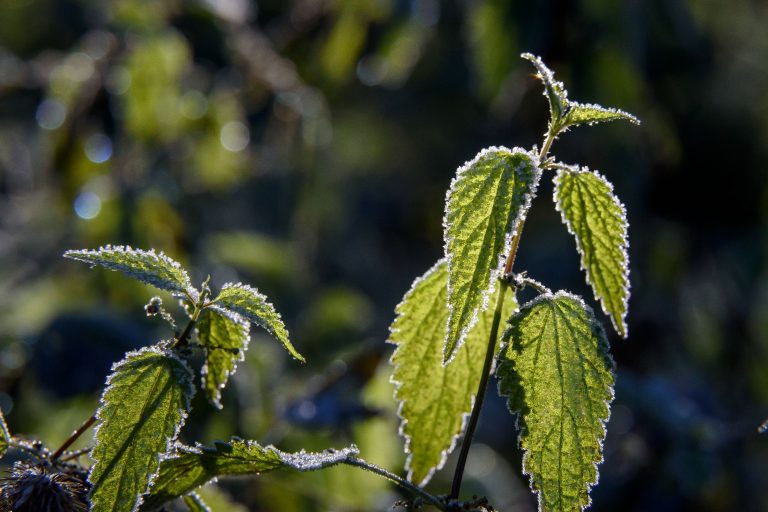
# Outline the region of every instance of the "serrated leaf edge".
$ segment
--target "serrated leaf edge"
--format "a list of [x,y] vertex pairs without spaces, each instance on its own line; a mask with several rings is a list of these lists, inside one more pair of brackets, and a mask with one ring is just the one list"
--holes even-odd
[[[396,365],[394,360],[402,344],[392,339],[400,330],[390,328],[390,333],[386,342],[396,347],[389,359],[389,364],[394,368],[388,382],[394,385],[393,399],[398,402],[396,414],[400,421],[398,432],[399,436],[404,439],[404,452],[406,456],[405,468],[408,481],[413,481],[413,472],[412,463],[414,454],[410,448],[412,438],[406,432],[407,419],[403,416],[402,412],[407,400],[398,398],[398,393],[403,383],[394,378]],[[447,461],[448,456],[455,448],[459,438],[464,434],[470,414],[475,402],[475,396],[471,397],[470,412],[462,414],[462,424],[458,433],[454,435],[449,446],[446,450],[441,451],[440,462],[429,471],[418,485],[422,488],[429,482],[436,472],[442,469]],[[413,291],[424,281],[433,275],[443,263],[447,263],[447,258],[443,256],[429,270],[415,279],[411,286],[395,309],[396,312],[404,305]],[[392,326],[396,323],[401,314],[399,312]]]
[[[254,447],[261,450],[274,453],[286,467],[302,472],[318,470],[341,463],[358,455],[360,451],[355,444],[339,449],[328,449],[323,452],[308,452],[303,449],[297,452],[285,452],[272,445],[262,446],[256,441],[234,438],[227,442],[214,441],[214,444],[223,444],[231,447],[233,441],[241,442],[249,449]],[[179,458],[182,453],[201,455],[208,453],[215,456],[218,452],[216,449],[197,442],[193,445],[187,445],[174,441],[172,448],[159,458],[161,463]],[[213,477],[195,488],[199,488],[225,475],[219,475]],[[318,460],[312,464],[302,463],[309,457],[315,456]],[[145,495],[150,491],[149,487]]]
[[[615,115],[632,123],[638,125],[642,124],[639,118],[632,114],[621,109],[610,107],[605,107],[599,104],[587,103],[582,103],[574,101],[569,101],[569,109],[563,117],[563,121],[567,121],[568,114],[575,108],[579,108],[579,107],[598,110]],[[578,124],[593,124],[610,121],[615,119],[598,119],[591,121],[585,121],[580,123],[566,122],[565,129]]]
[[[283,344],[290,355],[301,362],[307,362],[302,355],[298,352],[290,341],[289,332],[282,318],[282,316],[275,306],[269,301],[267,296],[248,284],[241,283],[227,282],[221,288],[219,295],[223,294],[225,290],[233,288],[239,288],[255,295],[271,308],[275,314],[278,321],[282,324],[286,337],[285,341],[281,340],[275,331],[264,322],[257,319],[246,318],[245,315],[232,310],[225,306],[214,304],[210,307],[231,318],[241,317],[260,327],[265,330],[282,344]],[[291,353],[291,348],[295,354]]]
[[[601,430],[597,441],[600,447],[599,454],[599,459],[592,463],[595,469],[595,481],[586,483],[587,489],[587,504],[580,509],[584,511],[592,504],[591,489],[598,484],[600,473],[598,467],[604,460],[604,441],[607,434],[607,427],[611,414],[611,405],[615,397],[616,363],[610,351],[610,346],[604,329],[601,323],[597,320],[593,309],[579,296],[563,290],[553,293],[542,293],[522,306],[518,308],[513,317],[517,316],[540,303],[548,300],[553,301],[559,298],[568,298],[577,301],[586,311],[592,331],[596,333],[610,365],[608,369],[614,380],[614,386],[609,387],[610,395],[606,402],[607,413],[605,418],[600,418]],[[537,497],[537,505],[540,512],[544,510],[543,493],[534,489],[534,477],[533,472],[526,471],[526,463],[530,452],[522,449],[522,438],[525,433],[520,423],[521,415],[518,411],[512,410],[509,403],[509,397],[503,394],[501,389],[502,383],[501,379],[497,379],[497,394],[506,400],[507,409],[515,418],[515,428],[518,432],[517,445],[524,455],[521,462],[523,474],[529,477],[529,488]],[[499,354],[500,355],[506,352],[509,342],[503,341]],[[510,332],[509,326],[502,336],[502,340],[507,340]]]
[[[250,332],[251,327],[249,322],[236,313],[223,308],[212,306],[211,309],[219,313],[240,326],[244,329],[245,335],[243,346],[239,351],[238,357],[234,361],[232,369],[226,371],[226,375],[224,380],[217,388],[216,395],[212,401],[212,405],[219,410],[223,409],[221,402],[221,392],[226,386],[230,378],[237,371],[237,363],[245,360],[245,354],[248,349],[251,337]],[[205,390],[206,378],[208,374],[208,360],[207,355],[209,350],[217,350],[204,347],[206,354],[206,360],[201,369],[202,390]]]
[[[154,345],[141,348],[141,349],[127,352],[123,359],[113,364],[106,382],[106,386],[99,400],[99,405],[95,414],[97,421],[93,431],[94,440],[98,439],[98,434],[104,421],[101,415],[105,405],[104,398],[111,388],[113,378],[121,367],[128,363],[128,359],[148,353],[153,353],[174,359],[187,371],[189,378],[188,390],[184,395],[184,406],[180,411],[180,420],[176,425],[172,436],[167,439],[165,451],[158,454],[158,464],[154,472],[150,475],[144,492],[138,494],[131,512],[137,512],[157,476],[164,455],[171,451],[176,444],[176,440],[191,408],[191,401],[195,394],[194,375],[188,364],[174,353]],[[100,461],[94,458],[92,452],[88,454],[94,462],[88,472],[87,482],[91,482],[91,475]],[[94,487],[92,486],[87,496],[90,503]]]
[[[585,281],[592,290],[595,298],[600,304],[603,311],[609,318],[615,330],[625,340],[629,334],[626,318],[629,310],[629,299],[631,295],[631,282],[629,278],[629,246],[628,235],[629,225],[625,206],[614,192],[613,184],[597,171],[591,170],[585,166],[574,165],[561,167],[553,179],[554,184],[553,191],[553,200],[556,210],[560,213],[562,222],[575,240],[580,262],[580,269],[585,272]],[[560,175],[565,172],[579,173],[583,172],[591,173],[607,186],[612,196],[619,208],[624,222],[625,228],[621,234],[622,243],[620,247],[623,257],[622,272],[626,282],[625,294],[622,298],[623,312],[618,325],[612,314],[608,313],[608,308],[605,299],[600,297],[592,284],[592,276],[585,263],[583,250],[579,240],[557,197],[560,186]]]
[[[132,278],[131,273],[122,268],[118,268],[114,263],[108,262],[94,262],[81,256],[82,255],[90,255],[99,256],[102,252],[112,251],[126,253],[132,253],[162,261],[164,263],[181,271],[184,277],[184,290],[176,290],[143,281],[145,283],[170,292],[174,297],[181,298],[185,298],[188,294],[193,301],[197,301],[199,297],[198,291],[192,286],[191,281],[186,271],[180,263],[166,255],[163,251],[157,252],[153,249],[146,250],[136,249],[128,245],[114,245],[108,244],[95,249],[68,250],[63,253],[63,257],[88,264],[93,268],[97,265],[101,266],[109,270],[121,272],[127,274]],[[136,271],[136,275],[142,276],[146,275]]]
[[[482,150],[472,159],[466,162],[459,168],[446,193],[445,210],[443,218],[444,246],[444,258],[448,264],[448,282],[447,289],[449,298],[451,291],[451,259],[449,253],[449,244],[453,239],[444,235],[448,229],[448,218],[447,211],[450,197],[462,176],[482,158],[491,153],[498,152],[507,152],[511,155],[522,154],[530,158],[533,165],[533,176],[528,193],[524,195],[524,201],[512,223],[512,230],[506,234],[503,247],[498,256],[497,266],[491,270],[488,284],[481,293],[482,299],[482,305],[475,308],[469,321],[461,331],[452,350],[450,357],[446,358],[446,344],[443,348],[443,366],[450,364],[477,322],[480,314],[488,308],[489,299],[496,290],[496,284],[502,273],[506,258],[511,248],[512,241],[516,235],[522,220],[526,218],[532,201],[536,197],[541,174],[541,169],[538,164],[538,156],[535,152],[518,147],[510,149],[504,146],[492,146]],[[449,313],[446,328],[446,338],[448,333],[453,310],[449,301],[448,305]]]

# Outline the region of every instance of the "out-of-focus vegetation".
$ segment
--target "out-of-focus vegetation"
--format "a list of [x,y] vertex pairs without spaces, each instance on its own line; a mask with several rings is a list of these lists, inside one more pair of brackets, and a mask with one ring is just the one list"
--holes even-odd
[[[163,250],[189,267],[210,270],[218,286],[237,277],[256,284],[276,303],[308,365],[293,364],[274,343],[255,338],[218,415],[199,395],[183,436],[206,442],[236,434],[291,450],[357,443],[365,459],[396,471],[403,462],[384,342],[395,305],[412,281],[441,253],[443,194],[457,167],[481,148],[494,144],[529,146],[540,139],[546,103],[519,52],[541,54],[576,97],[625,108],[645,121],[640,131],[609,124],[568,134],[556,143],[563,161],[589,161],[608,174],[629,210],[633,291],[628,341],[612,340],[619,368],[617,388],[593,510],[681,511],[768,510],[768,439],[755,430],[768,413],[768,151],[768,4],[748,1],[538,2],[403,0],[310,0],[249,2],[245,0],[7,0],[0,5],[0,404],[14,432],[37,436],[54,447],[93,411],[109,366],[127,350],[170,335],[162,322],[144,317],[142,307],[152,292],[109,272],[91,272],[60,259],[64,249],[118,243]],[[347,467],[316,474],[275,473],[252,479],[227,481],[204,491],[212,504],[236,502],[249,511],[387,510],[399,497],[386,482]],[[470,458],[465,493],[486,494],[501,511],[533,511],[534,503],[520,474],[512,420],[492,390]],[[590,296],[568,237],[542,189],[519,255],[520,266],[548,284]],[[451,465],[429,487],[444,492]]]

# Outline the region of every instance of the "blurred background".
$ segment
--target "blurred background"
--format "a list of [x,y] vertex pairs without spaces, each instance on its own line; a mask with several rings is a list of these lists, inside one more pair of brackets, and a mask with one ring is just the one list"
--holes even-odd
[[[641,127],[618,123],[578,129],[558,140],[553,151],[562,162],[586,164],[612,180],[629,213],[632,292],[628,340],[611,339],[619,374],[599,483],[592,493],[594,511],[768,511],[768,437],[757,432],[768,411],[768,3],[763,1],[589,0],[522,2],[455,0],[5,0],[0,3],[0,405],[13,430],[55,446],[92,413],[110,365],[130,349],[173,334],[160,320],[145,317],[142,307],[155,292],[109,271],[93,271],[60,257],[65,250],[113,243],[163,250],[189,267],[197,283],[211,273],[215,287],[229,280],[249,281],[272,299],[309,364],[295,364],[270,338],[255,332],[246,360],[224,393],[224,411],[216,413],[199,393],[183,440],[209,442],[235,434],[289,450],[358,444],[364,458],[400,473],[404,464],[387,361],[393,348],[385,343],[394,308],[412,282],[442,254],[442,202],[457,167],[488,145],[533,146],[545,131],[547,106],[522,50],[540,54],[577,100],[626,109],[644,120]],[[209,486],[203,494],[222,511],[365,511],[390,509],[401,496],[385,482],[349,467],[312,474],[276,473]],[[536,502],[521,474],[513,420],[492,389],[468,466],[465,493],[485,494],[502,511],[534,511]],[[571,240],[551,205],[551,184],[545,178],[525,229],[517,266],[552,287],[572,290],[591,299]],[[454,460],[429,485],[434,493],[447,493]]]

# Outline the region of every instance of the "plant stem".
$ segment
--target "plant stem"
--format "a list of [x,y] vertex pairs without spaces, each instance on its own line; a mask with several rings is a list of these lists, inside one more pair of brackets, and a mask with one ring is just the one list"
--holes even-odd
[[[482,373],[466,432],[463,441],[453,480],[449,500],[458,500],[464,471],[468,454],[480,414],[490,375],[498,337],[498,332],[506,289],[509,284],[501,278],[499,294],[496,304]],[[517,226],[505,264],[504,276],[511,272],[515,262],[520,240],[526,217],[522,217]],[[542,166],[546,158],[559,130],[555,122],[549,129],[538,156],[538,165]]]
[[491,371],[498,335],[498,331],[505,294],[508,284],[500,279],[499,284],[500,288],[495,308],[484,364],[473,407],[455,471],[449,499],[458,499],[459,493],[470,445],[478,422]]
[[51,456],[50,460],[55,461],[86,431],[95,423],[97,419],[95,414],[89,418],[68,437],[64,442]]
[[[204,305],[195,304],[191,318],[181,335],[177,338],[174,344],[174,348],[179,347],[183,347],[187,345],[193,329],[201,313],[205,307]],[[203,304],[204,297],[199,301]]]
[[445,511],[445,503],[438,498],[430,494],[419,487],[387,470],[377,466],[359,458],[352,457],[345,460],[343,463],[351,466],[358,467],[379,475],[385,478],[407,490],[419,496],[427,502]]

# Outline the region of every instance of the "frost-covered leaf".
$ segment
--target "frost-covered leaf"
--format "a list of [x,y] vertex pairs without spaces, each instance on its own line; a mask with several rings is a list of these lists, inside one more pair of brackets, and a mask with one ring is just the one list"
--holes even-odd
[[2,457],[6,452],[11,441],[11,437],[8,428],[1,410],[0,411],[0,457]]
[[183,502],[186,506],[190,512],[211,512],[211,510],[205,503],[200,496],[193,492],[187,495],[182,497]]
[[524,451],[523,470],[530,477],[531,487],[539,496],[539,511],[565,512],[580,511],[590,504],[589,489],[598,481],[597,465],[602,459],[602,446],[614,384],[613,365],[604,331],[595,319],[591,310],[580,298],[562,291],[555,294],[544,294],[525,305],[510,320],[511,325],[504,335],[504,346],[497,371],[500,394],[507,397],[510,410],[517,414],[521,447]]
[[494,287],[510,245],[514,230],[526,213],[538,182],[540,170],[536,165],[536,156],[519,148],[512,149],[492,147],[484,150],[458,170],[447,195],[444,225],[445,251],[448,263],[448,305],[450,310],[444,347],[443,362],[449,361],[463,342],[476,320],[479,312],[485,310],[488,297]]
[[192,374],[186,364],[171,353],[153,347],[130,353],[112,368],[97,414],[96,444],[90,455],[95,461],[88,478],[92,486],[89,497],[94,512],[132,511],[137,510],[152,478],[158,470],[161,456],[167,452],[176,438],[186,416],[193,393]]
[[288,332],[279,314],[271,303],[267,301],[265,296],[252,287],[239,283],[228,283],[223,286],[219,296],[214,300],[217,306],[235,313],[252,323],[260,326],[276,337],[279,341],[293,357],[304,363],[305,359],[298,353],[289,340]]
[[537,71],[537,76],[542,82],[544,86],[544,94],[547,98],[549,103],[551,116],[550,122],[558,123],[565,113],[569,105],[568,94],[562,82],[554,80],[554,74],[543,62],[540,57],[534,55],[529,53],[522,53],[521,57],[532,62]]
[[558,131],[569,127],[587,123],[592,124],[617,120],[627,120],[636,124],[640,124],[639,120],[631,114],[617,109],[604,107],[594,104],[585,104],[569,100],[567,91],[562,82],[554,80],[554,74],[543,62],[540,57],[525,52],[521,57],[532,62],[537,70],[537,77],[541,79],[544,86],[544,94],[548,100],[550,108],[550,129],[554,125]]
[[154,510],[169,501],[190,492],[212,480],[222,476],[255,475],[283,468],[288,468],[303,471],[317,470],[344,462],[359,453],[354,446],[338,450],[328,450],[318,453],[309,453],[305,452],[291,453],[283,452],[272,446],[263,447],[255,442],[234,438],[229,443],[216,442],[213,447],[178,445],[174,453],[162,461],[159,472],[141,510]]
[[197,325],[199,343],[205,348],[206,361],[201,371],[202,377],[202,386],[209,401],[217,408],[221,408],[221,391],[226,384],[230,374],[234,373],[238,361],[244,360],[244,354],[248,347],[250,326],[248,322],[238,318],[233,315],[225,316],[212,308],[204,312]]
[[168,291],[176,297],[188,297],[197,300],[197,292],[191,284],[188,275],[181,265],[161,252],[157,253],[153,250],[134,249],[129,246],[112,246],[108,245],[95,250],[72,250],[64,252],[64,257],[86,263],[92,266],[99,265],[111,270],[120,271],[128,276],[160,289]]
[[[392,380],[396,385],[395,398],[399,403],[400,433],[406,438],[407,465],[408,479],[423,487],[435,472],[441,468],[465,427],[466,416],[470,413],[481,374],[493,316],[492,307],[480,314],[478,322],[470,331],[465,343],[457,351],[455,359],[447,366],[442,366],[442,349],[448,310],[446,303],[447,267],[445,260],[441,260],[416,281],[396,310],[397,316],[391,327],[390,342],[398,346],[391,359],[394,369]],[[506,295],[503,318],[508,318],[516,307],[511,293]]]
[[559,169],[555,180],[554,200],[568,229],[575,237],[582,267],[586,271],[587,279],[617,331],[623,337],[627,336],[626,316],[630,291],[627,246],[627,221],[624,207],[613,193],[612,185],[603,177],[586,169],[573,168]]
[[617,120],[626,120],[639,125],[640,121],[633,115],[618,109],[604,107],[594,104],[583,104],[575,102],[570,102],[569,109],[563,120],[563,126],[566,127],[587,123],[592,124]]

